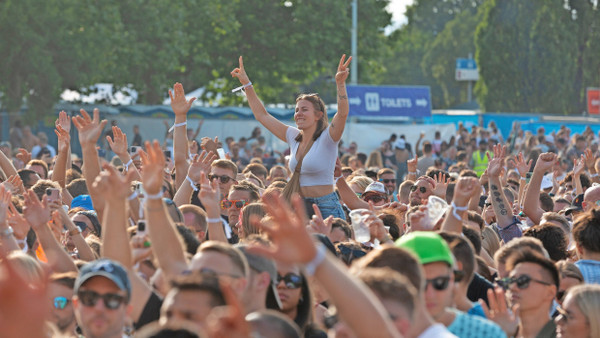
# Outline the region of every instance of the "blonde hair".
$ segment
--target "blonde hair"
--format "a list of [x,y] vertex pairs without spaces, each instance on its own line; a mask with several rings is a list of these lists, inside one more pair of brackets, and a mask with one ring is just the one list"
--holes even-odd
[[379,169],[383,168],[383,162],[381,154],[379,151],[375,150],[370,153],[366,163],[364,167],[376,167]]
[[596,317],[599,312],[600,314],[600,285],[594,284],[586,284],[582,285],[577,285],[568,290],[567,296],[570,296],[586,318],[589,326],[589,337],[600,337],[600,321],[598,321]]
[[44,277],[44,273],[43,269],[41,265],[37,260],[21,251],[13,251],[8,255],[7,259],[11,261],[17,269],[19,273],[25,281],[31,284],[38,284],[42,282]]
[[348,184],[356,184],[360,189],[364,191],[373,181],[372,179],[366,176],[354,176],[349,180]]
[[242,210],[242,225],[244,237],[247,237],[252,234],[260,234],[259,230],[251,224],[250,219],[252,215],[256,215],[262,218],[266,215],[265,205],[261,203],[252,203],[245,206]]

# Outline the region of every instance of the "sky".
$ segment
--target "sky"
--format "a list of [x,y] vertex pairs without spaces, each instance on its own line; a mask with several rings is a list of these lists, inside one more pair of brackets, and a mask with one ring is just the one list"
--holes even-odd
[[386,28],[386,33],[388,34],[395,29],[406,23],[406,19],[405,14],[406,7],[414,2],[414,0],[391,0],[387,8],[390,13],[392,13],[392,24]]

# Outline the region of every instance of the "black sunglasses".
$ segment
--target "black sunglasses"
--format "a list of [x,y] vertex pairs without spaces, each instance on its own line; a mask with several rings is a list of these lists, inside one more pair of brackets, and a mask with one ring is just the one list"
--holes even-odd
[[498,280],[496,280],[496,283],[503,288],[507,289],[514,283],[520,289],[527,289],[532,281],[545,285],[551,285],[551,284],[540,280],[534,279],[529,276],[524,274],[518,277],[509,277]]
[[53,304],[56,309],[64,309],[71,301],[71,300],[65,297],[60,296],[53,298]]
[[118,294],[110,293],[102,294],[102,295],[90,290],[80,290],[77,295],[79,299],[84,306],[91,307],[95,306],[99,299],[102,299],[106,308],[113,310],[119,308],[120,305],[126,301],[126,297]]
[[440,276],[442,277],[438,277],[431,279],[427,279],[426,282],[425,289],[427,289],[428,285],[431,284],[435,290],[440,291],[447,289],[448,286],[450,281],[450,276]]
[[360,258],[366,255],[366,252],[362,250],[353,249],[344,245],[338,245],[337,248],[341,254],[340,257],[347,265],[351,264],[354,258]]
[[364,197],[364,201],[367,202],[371,201],[374,203],[378,203],[382,201],[386,201],[388,200],[384,197],[377,195],[372,195]]
[[216,178],[218,178],[222,184],[226,184],[231,180],[233,180],[234,179],[226,175],[221,175],[209,174],[208,177],[209,180],[212,181]]
[[82,232],[86,230],[87,228],[87,224],[85,222],[81,221],[73,221],[74,224],[78,227],[79,227]]
[[418,187],[421,193],[426,193],[427,191],[428,190],[424,187],[423,186],[419,187],[415,185],[413,185],[410,189],[411,192],[413,192],[417,190]]
[[396,183],[396,179],[379,179],[379,181],[384,183],[385,184],[392,183]]
[[278,274],[277,279],[277,284],[278,284],[282,281],[284,281],[284,285],[289,289],[296,289],[301,287],[303,283],[302,281],[302,277],[299,275],[292,273],[288,273],[284,276],[282,276]]

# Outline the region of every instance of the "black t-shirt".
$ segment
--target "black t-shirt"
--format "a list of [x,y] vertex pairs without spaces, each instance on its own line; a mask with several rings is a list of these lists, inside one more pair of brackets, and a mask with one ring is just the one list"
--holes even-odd
[[473,279],[469,285],[467,292],[467,296],[469,300],[476,303],[479,299],[483,299],[489,307],[487,295],[487,289],[494,289],[493,284],[479,274],[475,273]]
[[155,292],[152,292],[137,322],[134,323],[134,327],[136,331],[147,324],[151,323],[158,320],[160,316],[160,309],[162,305],[163,301]]

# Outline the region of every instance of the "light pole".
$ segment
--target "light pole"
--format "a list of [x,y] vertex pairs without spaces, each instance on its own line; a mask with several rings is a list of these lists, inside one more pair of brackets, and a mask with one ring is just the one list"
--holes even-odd
[[358,61],[357,52],[357,12],[358,0],[353,0],[352,5],[352,20],[351,43],[351,52],[353,59],[351,65],[351,73],[350,71],[351,79],[351,84],[356,85],[358,77],[357,65]]

